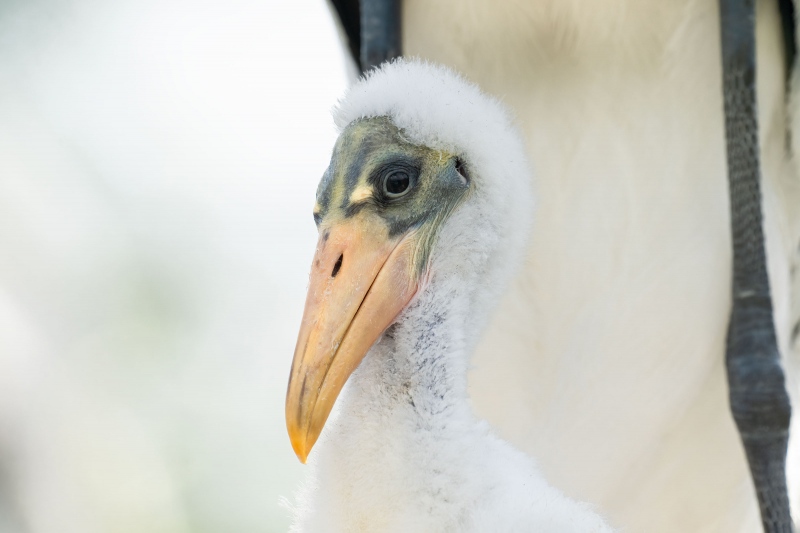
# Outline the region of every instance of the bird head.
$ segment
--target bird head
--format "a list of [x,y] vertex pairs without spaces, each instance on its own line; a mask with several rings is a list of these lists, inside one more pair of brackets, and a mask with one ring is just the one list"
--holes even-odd
[[492,304],[522,256],[531,214],[530,177],[522,143],[502,106],[450,70],[422,62],[403,60],[388,64],[354,86],[339,104],[334,116],[341,131],[327,169],[319,185],[313,214],[320,234],[311,269],[308,293],[289,380],[286,404],[287,427],[296,456],[304,463],[322,429],[344,384],[388,326],[395,322],[418,294],[431,290],[427,282],[433,274],[457,280],[470,295],[473,302],[467,331],[480,331]]

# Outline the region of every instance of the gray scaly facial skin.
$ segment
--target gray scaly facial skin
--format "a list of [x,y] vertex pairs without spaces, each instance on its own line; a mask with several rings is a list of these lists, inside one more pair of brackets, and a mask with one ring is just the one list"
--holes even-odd
[[[418,280],[424,275],[438,230],[451,213],[469,194],[471,183],[465,176],[462,162],[456,155],[411,143],[387,117],[374,117],[353,122],[341,133],[335,145],[330,164],[318,187],[314,218],[322,233],[326,227],[356,216],[368,218],[366,223],[384,225],[383,231],[390,237],[415,233],[414,268],[413,276]],[[393,195],[392,190],[402,192]]]

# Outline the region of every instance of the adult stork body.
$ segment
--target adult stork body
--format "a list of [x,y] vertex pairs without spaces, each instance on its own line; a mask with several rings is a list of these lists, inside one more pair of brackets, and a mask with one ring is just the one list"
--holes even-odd
[[[512,107],[524,135],[530,160],[534,162],[538,204],[529,261],[500,308],[477,355],[471,386],[476,408],[512,442],[538,459],[546,477],[575,497],[593,502],[609,514],[612,522],[630,531],[757,531],[758,508],[740,439],[730,414],[723,356],[731,304],[731,245],[723,109],[719,14],[717,0],[638,1],[634,0],[497,2],[490,0],[439,1],[405,0],[399,13],[403,52],[452,66]],[[800,186],[788,142],[786,49],[779,1],[759,0],[756,5],[758,125],[766,248],[778,343],[787,373],[787,390],[797,403],[798,274],[793,277],[800,239]],[[791,500],[799,504],[800,445],[792,441],[788,458]],[[353,44],[353,12],[344,1],[335,3]]]

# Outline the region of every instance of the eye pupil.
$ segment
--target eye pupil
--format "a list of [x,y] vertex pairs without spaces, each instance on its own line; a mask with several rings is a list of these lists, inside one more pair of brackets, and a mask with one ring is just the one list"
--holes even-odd
[[407,191],[410,185],[410,178],[408,174],[404,172],[395,172],[388,176],[385,183],[385,189],[388,194],[393,195],[398,195]]

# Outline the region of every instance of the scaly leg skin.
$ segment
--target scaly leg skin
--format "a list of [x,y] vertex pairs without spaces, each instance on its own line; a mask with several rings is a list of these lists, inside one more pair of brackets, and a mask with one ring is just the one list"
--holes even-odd
[[756,102],[755,37],[754,0],[720,0],[725,122],[733,246],[733,307],[727,337],[726,360],[731,410],[742,439],[758,498],[764,531],[770,533],[789,533],[793,531],[786,485],[786,457],[791,410],[777,344],[766,264],[759,183],[759,149]]

